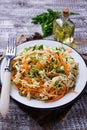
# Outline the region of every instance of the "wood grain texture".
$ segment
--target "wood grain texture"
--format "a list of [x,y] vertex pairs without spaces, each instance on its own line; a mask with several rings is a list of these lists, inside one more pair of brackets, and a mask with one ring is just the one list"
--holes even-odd
[[[81,15],[75,15],[70,17],[73,21],[74,22],[76,27],[75,32],[75,39],[77,44],[80,45],[80,51],[85,51],[83,50],[82,50],[82,46],[86,48],[87,48],[87,0],[42,0],[44,1],[38,0],[0,0],[0,48],[5,48],[7,43],[7,39],[6,35],[7,31],[10,35],[10,33],[22,34],[31,35],[35,33],[33,32],[37,32],[42,33],[40,25],[33,25],[31,22],[31,18],[45,11],[49,8],[53,9],[54,10],[60,10],[60,11],[65,7],[69,7],[70,11],[77,12]],[[42,111],[24,107],[25,106],[20,105],[15,101],[11,98],[10,108],[8,113],[5,119],[3,119],[0,115],[0,130],[86,130],[87,128],[87,86],[84,92],[84,93],[81,97],[72,107],[70,106],[64,109],[61,109],[61,111],[57,110]],[[45,38],[48,39],[53,39],[53,37],[52,36]]]

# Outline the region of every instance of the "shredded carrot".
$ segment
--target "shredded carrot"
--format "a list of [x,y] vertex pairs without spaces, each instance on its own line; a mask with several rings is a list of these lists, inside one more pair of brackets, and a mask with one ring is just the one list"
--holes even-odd
[[72,50],[73,49],[69,48],[65,50],[69,53],[73,52],[72,51]]
[[[62,88],[62,92],[59,93],[59,95],[55,96],[51,99],[49,99],[45,101],[46,103],[51,102],[57,101],[58,100],[63,97],[66,93],[67,91],[65,86],[63,90]],[[61,94],[60,95],[60,93],[61,93]]]
[[66,75],[68,75],[69,67],[68,63],[64,62],[63,61],[64,68]]
[[63,55],[61,54],[59,54],[59,59],[62,60],[63,60]]
[[52,77],[57,76],[60,74],[56,73],[52,73],[46,72],[46,75],[49,76],[54,76]]
[[29,70],[29,66],[26,60],[23,64],[23,66],[27,72]]

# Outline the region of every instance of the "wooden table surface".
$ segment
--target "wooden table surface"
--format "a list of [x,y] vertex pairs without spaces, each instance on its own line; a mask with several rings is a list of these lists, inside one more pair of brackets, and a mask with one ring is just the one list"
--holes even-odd
[[[37,32],[42,33],[40,25],[35,25],[31,23],[31,18],[45,11],[49,8],[54,9],[52,10],[57,10],[61,11],[64,7],[69,7],[70,11],[77,12],[80,14],[78,15],[71,16],[71,18],[75,24],[76,28],[75,29],[75,36],[74,36],[76,43],[79,47],[79,51],[82,55],[83,53],[87,53],[87,0],[42,0],[44,1],[38,0],[0,0],[0,49],[5,48],[6,48],[7,40],[7,33],[14,33],[18,35],[19,34],[31,35],[35,32]],[[31,108],[27,108],[19,104],[15,101],[11,99],[9,111],[5,119],[4,120],[0,114],[0,130],[87,130],[87,86],[83,94],[79,99],[79,100],[72,105],[65,108],[60,111],[58,109],[54,110],[43,111],[37,110]],[[45,38],[48,39],[53,39],[53,37],[52,36]],[[87,59],[86,55],[85,56]]]

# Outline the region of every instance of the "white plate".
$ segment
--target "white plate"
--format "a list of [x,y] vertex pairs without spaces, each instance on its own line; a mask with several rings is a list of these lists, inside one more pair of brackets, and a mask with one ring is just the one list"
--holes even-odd
[[[20,96],[15,86],[11,86],[11,92],[10,94],[12,98],[21,103],[28,106],[36,108],[51,108],[60,107],[72,102],[73,100],[74,102],[76,98],[77,100],[77,96],[78,98],[84,89],[87,81],[87,68],[85,63],[83,59],[80,55],[81,54],[77,53],[73,48],[72,51],[71,55],[75,60],[75,61],[79,63],[79,73],[75,89],[76,92],[78,92],[78,94],[73,93],[69,93],[64,96],[64,97],[57,101],[50,103],[45,103],[45,102],[32,99],[28,100],[27,98]],[[17,52],[20,52],[21,51],[26,47],[37,44],[38,45],[43,44],[50,47],[57,47],[57,46],[62,44],[60,43],[55,41],[45,40],[36,40],[28,42],[22,44],[17,47]],[[4,72],[4,68],[6,64],[6,59],[4,58],[1,65],[1,81],[4,82],[3,80]],[[71,48],[68,46],[63,44],[64,48]]]

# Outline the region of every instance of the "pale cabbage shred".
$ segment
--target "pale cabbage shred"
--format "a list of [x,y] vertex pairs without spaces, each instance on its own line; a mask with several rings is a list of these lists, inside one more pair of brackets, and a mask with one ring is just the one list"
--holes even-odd
[[[44,86],[52,87],[50,86],[55,85],[56,82],[62,86],[60,87],[67,86],[67,88],[69,88],[75,86],[76,80],[76,78],[78,74],[78,62],[77,64],[74,60],[74,57],[73,59],[69,53],[68,55],[68,52],[61,46],[57,47],[57,49],[53,48],[47,48],[49,47],[43,46],[44,51],[45,50],[46,50],[50,49],[49,50],[63,55],[64,56],[64,60],[66,63],[66,59],[69,65],[69,75],[67,76],[66,74],[60,73],[59,74],[59,75],[54,77],[51,79],[48,77],[47,76],[44,69],[43,70],[39,70],[39,74],[41,78],[44,82]],[[15,78],[12,78],[12,82],[16,84],[20,84],[20,83],[24,86],[33,88],[37,88],[40,87],[39,82],[34,79],[36,78],[32,76],[32,72],[30,75],[31,75],[33,84],[26,83],[28,82],[25,79],[27,78],[21,79],[20,76],[21,78],[21,73],[19,72],[23,72],[22,73],[26,71],[23,67],[23,64],[19,64],[18,59],[22,59],[22,63],[25,62],[26,58],[26,56],[33,53],[32,49],[33,47],[34,46],[27,48],[26,48],[21,52],[18,54],[17,55],[13,60],[17,61],[15,63],[14,61],[13,67],[17,68],[16,69],[16,71]],[[38,49],[34,50],[35,53],[36,51],[36,55],[33,56],[37,59],[40,59],[40,63],[44,64],[47,60],[45,55],[43,56],[42,54],[42,57],[39,57],[38,53],[37,55]],[[42,99],[43,100],[47,98],[46,95],[44,98],[43,94],[44,93],[40,94],[40,95]],[[61,73],[64,69],[64,66],[60,66]],[[31,60],[31,57],[29,57],[28,56],[27,61]],[[27,97],[30,98],[30,94],[28,92]],[[54,69],[53,68],[51,72],[55,72],[55,67]],[[72,68],[76,68],[77,69],[72,69]],[[50,57],[53,58],[53,56]]]

